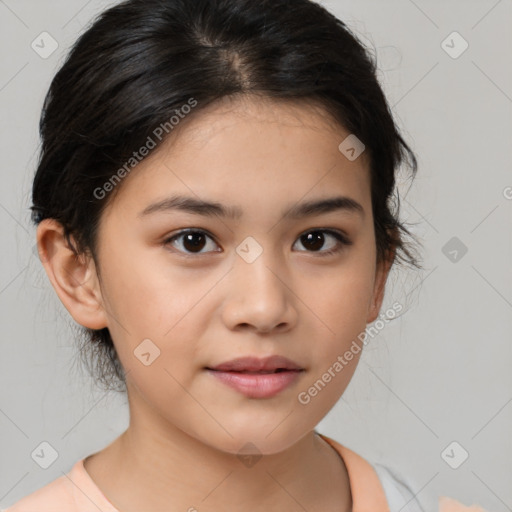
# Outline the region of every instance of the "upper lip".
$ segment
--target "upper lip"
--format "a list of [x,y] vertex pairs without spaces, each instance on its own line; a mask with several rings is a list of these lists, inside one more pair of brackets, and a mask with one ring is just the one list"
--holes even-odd
[[293,361],[283,356],[275,355],[264,358],[252,357],[241,357],[225,362],[213,367],[206,367],[209,369],[219,371],[274,371],[279,369],[288,370],[304,370],[301,366]]

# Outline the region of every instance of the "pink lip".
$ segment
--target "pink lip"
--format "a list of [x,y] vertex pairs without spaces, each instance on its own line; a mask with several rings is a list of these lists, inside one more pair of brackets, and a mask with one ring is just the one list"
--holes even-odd
[[222,382],[227,385],[235,389],[246,396],[252,398],[268,398],[276,395],[294,382],[302,372],[302,370],[285,370],[275,373],[246,373],[230,371],[221,371],[208,369],[208,371]]
[[206,369],[223,383],[235,389],[246,396],[252,398],[268,398],[274,396],[292,384],[305,369],[293,361],[283,356],[274,355],[266,358],[248,357],[241,357]]
[[295,370],[300,370],[304,369],[300,365],[289,359],[283,356],[274,355],[265,358],[251,357],[241,357],[225,362],[213,367],[208,367],[208,369],[222,371],[236,371],[240,372],[244,371],[248,372],[265,371],[273,371],[278,369]]

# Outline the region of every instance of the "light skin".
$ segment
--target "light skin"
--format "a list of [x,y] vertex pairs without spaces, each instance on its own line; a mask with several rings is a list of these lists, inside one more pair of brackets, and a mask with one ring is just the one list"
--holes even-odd
[[[93,329],[108,327],[126,374],[130,417],[129,428],[110,445],[85,459],[85,469],[104,494],[121,512],[177,510],[228,511],[351,511],[352,500],[346,467],[335,451],[313,432],[315,427],[340,398],[348,385],[358,363],[361,351],[305,406],[298,401],[298,394],[311,387],[379,314],[392,258],[377,265],[370,188],[369,164],[365,153],[351,162],[337,148],[348,133],[318,108],[306,104],[294,105],[247,97],[215,104],[183,120],[171,136],[131,171],[102,217],[98,235],[98,269],[91,258],[76,259],[63,238],[61,225],[48,218],[38,225],[37,238],[42,263],[59,298],[77,323]],[[292,385],[271,398],[250,398],[216,380],[205,368],[242,356],[264,357],[276,354],[286,356],[306,368]],[[240,208],[241,216],[235,219],[218,215],[202,215],[175,209],[139,215],[147,206],[175,194]],[[363,212],[346,208],[284,219],[281,212],[302,202],[345,196],[360,204]],[[146,338],[161,351],[150,365],[144,365],[133,353]],[[235,250],[249,236],[264,250],[249,264]],[[242,463],[238,451],[250,441],[263,457],[250,467]],[[192,243],[178,233],[187,227],[199,230]],[[341,231],[353,244],[345,246],[326,230]],[[311,242],[305,238],[307,233],[318,235]]]

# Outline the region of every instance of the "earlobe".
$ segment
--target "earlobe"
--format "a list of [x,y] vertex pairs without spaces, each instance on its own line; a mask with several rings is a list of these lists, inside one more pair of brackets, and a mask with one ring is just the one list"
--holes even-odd
[[93,258],[82,255],[78,258],[69,246],[65,237],[62,225],[54,219],[44,219],[38,226],[36,236],[41,261],[54,288],[61,301],[76,322],[85,327],[92,329],[101,329],[107,326],[107,320],[104,309],[100,286]]

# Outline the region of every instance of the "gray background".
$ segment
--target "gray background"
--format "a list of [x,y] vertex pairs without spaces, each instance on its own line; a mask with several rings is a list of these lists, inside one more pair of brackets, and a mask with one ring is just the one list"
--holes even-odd
[[[330,0],[322,2],[378,54],[380,80],[404,135],[419,158],[419,175],[409,191],[409,183],[401,179],[402,217],[423,242],[425,271],[396,270],[389,280],[383,312],[396,300],[405,305],[406,313],[380,331],[366,347],[357,371],[344,396],[317,428],[373,462],[382,462],[403,474],[427,511],[437,510],[437,495],[448,495],[468,505],[476,503],[493,512],[512,510],[512,337],[512,188],[511,155],[512,138],[511,1]],[[37,160],[39,114],[48,85],[71,44],[97,13],[113,2],[77,0],[56,1],[0,0],[1,46],[0,103],[2,110],[0,213],[1,244],[0,303],[2,350],[0,361],[0,507],[5,507],[68,471],[75,461],[103,448],[129,425],[126,398],[97,391],[78,365],[69,314],[61,304],[34,252],[35,232],[29,223],[30,187]],[[47,469],[40,468],[30,456],[43,440],[55,447],[59,458]],[[51,56],[43,60],[30,45],[45,30],[60,44]],[[456,30],[470,45],[457,59],[447,53],[441,43]],[[460,39],[448,39],[452,54],[462,48]],[[464,449],[470,457],[456,469],[449,467],[459,461]],[[454,440],[457,444],[447,458],[445,450]],[[459,250],[456,262],[448,251]]]

